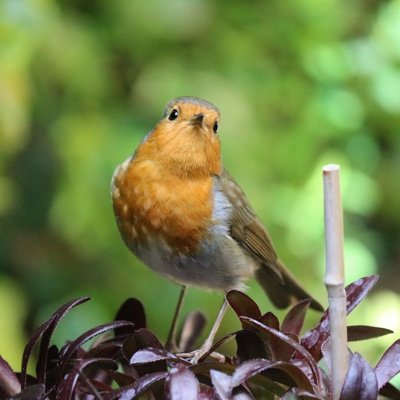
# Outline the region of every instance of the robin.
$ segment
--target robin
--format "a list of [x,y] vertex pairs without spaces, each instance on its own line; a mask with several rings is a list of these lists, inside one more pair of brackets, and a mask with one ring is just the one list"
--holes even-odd
[[[285,308],[294,300],[311,299],[310,306],[316,310],[322,310],[322,306],[306,292],[278,258],[270,237],[252,208],[243,191],[222,165],[220,140],[218,133],[220,113],[216,106],[205,100],[194,97],[178,97],[166,105],[163,118],[141,142],[133,155],[116,168],[112,180],[111,190],[114,210],[119,231],[127,247],[145,264],[158,273],[182,285],[226,291],[233,289],[243,289],[246,280],[255,276],[276,308]],[[221,314],[226,310],[226,302]]]

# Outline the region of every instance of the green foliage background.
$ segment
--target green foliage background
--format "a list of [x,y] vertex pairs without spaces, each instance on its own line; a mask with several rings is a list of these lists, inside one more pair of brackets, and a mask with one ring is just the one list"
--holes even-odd
[[[109,196],[109,183],[114,167],[130,155],[141,139],[161,117],[162,109],[170,98],[181,95],[201,96],[215,103],[222,111],[220,130],[225,165],[242,185],[271,234],[280,255],[313,294],[326,305],[323,277],[324,253],[321,166],[332,162],[341,164],[345,215],[347,282],[378,271],[381,275],[379,287],[353,319],[353,323],[374,323],[400,331],[399,269],[400,181],[400,0],[338,1],[301,0],[297,1],[127,0],[1,0],[0,5],[0,353],[17,367],[25,335],[64,301],[75,296],[90,295],[94,299],[60,328],[60,340],[111,318],[118,305],[128,296],[139,297],[147,306],[151,327],[165,336],[179,290],[177,286],[157,276],[141,265],[125,248],[116,229]],[[202,308],[212,319],[223,297],[192,289],[185,309]],[[257,285],[250,281],[250,294],[267,309],[271,306]],[[377,339],[366,349],[374,360],[385,342]],[[228,316],[224,330],[232,329],[232,319]]]

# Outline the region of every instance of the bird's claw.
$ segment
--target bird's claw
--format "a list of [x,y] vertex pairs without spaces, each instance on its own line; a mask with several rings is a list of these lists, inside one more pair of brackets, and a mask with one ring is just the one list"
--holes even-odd
[[200,349],[192,351],[193,352],[188,352],[177,354],[179,357],[187,359],[194,365],[198,364],[199,361],[205,357],[203,356],[212,356],[212,357],[217,359],[221,359],[221,355],[215,352],[209,353],[211,348],[212,348],[212,343],[207,341],[205,342],[204,342]]

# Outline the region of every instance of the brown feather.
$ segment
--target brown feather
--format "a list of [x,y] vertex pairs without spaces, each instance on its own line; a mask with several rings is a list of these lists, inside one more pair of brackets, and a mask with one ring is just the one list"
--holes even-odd
[[256,274],[257,279],[273,303],[279,308],[286,308],[290,303],[292,297],[300,300],[307,298],[312,298],[311,307],[317,310],[323,310],[322,306],[307,293],[300,285],[289,271],[278,258],[270,237],[255,213],[252,209],[243,191],[226,170],[224,170],[220,177],[220,182],[224,192],[234,207],[234,211],[231,220],[231,236],[249,253],[260,261],[260,267]]
[[276,277],[274,278],[283,283],[281,271],[276,265],[277,256],[271,240],[269,236],[252,209],[244,193],[237,183],[233,179],[225,169],[220,177],[221,185],[225,194],[233,205],[234,209],[231,219],[231,236],[254,257],[255,257]]

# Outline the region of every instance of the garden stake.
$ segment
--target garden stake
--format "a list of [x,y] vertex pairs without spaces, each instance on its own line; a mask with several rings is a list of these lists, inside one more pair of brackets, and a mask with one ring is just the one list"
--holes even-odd
[[346,322],[346,298],[344,284],[343,230],[342,209],[340,189],[340,166],[332,164],[323,167],[324,205],[325,235],[326,253],[326,270],[324,282],[328,292],[330,335],[330,341],[332,388],[333,399],[338,400],[340,396],[343,385],[348,369],[347,333]]

